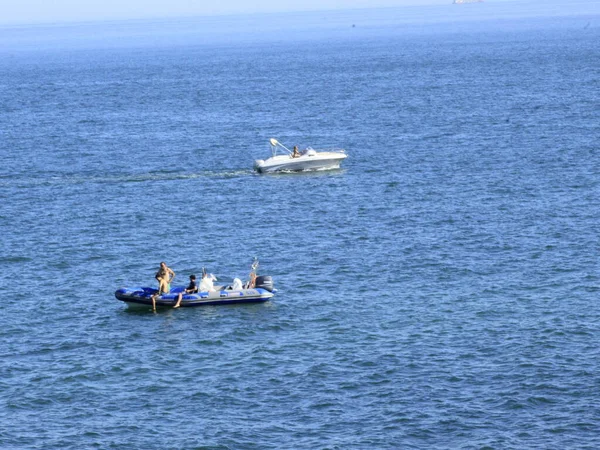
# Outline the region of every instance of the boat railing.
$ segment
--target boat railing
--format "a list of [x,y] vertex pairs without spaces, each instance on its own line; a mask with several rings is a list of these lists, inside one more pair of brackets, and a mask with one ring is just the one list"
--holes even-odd
[[284,149],[287,153],[291,155],[293,153],[290,150],[274,138],[271,138],[270,141],[272,155],[274,158],[277,154],[279,149]]

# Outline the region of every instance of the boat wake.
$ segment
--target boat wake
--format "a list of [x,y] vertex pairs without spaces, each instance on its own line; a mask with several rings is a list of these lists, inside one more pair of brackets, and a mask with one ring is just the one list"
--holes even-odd
[[65,174],[63,175],[53,175],[49,174],[45,176],[32,177],[31,175],[16,176],[0,178],[0,187],[19,187],[23,188],[30,187],[58,185],[76,185],[92,183],[106,184],[139,183],[158,181],[183,180],[190,180],[204,178],[233,178],[251,176],[255,176],[255,171],[248,169],[240,169],[238,170],[206,171],[194,173],[168,172],[166,171],[130,174],[93,175],[87,176]]

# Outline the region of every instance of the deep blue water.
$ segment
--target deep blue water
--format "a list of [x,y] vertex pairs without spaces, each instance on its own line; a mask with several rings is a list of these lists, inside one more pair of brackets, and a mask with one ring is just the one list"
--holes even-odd
[[[103,42],[58,26],[59,40],[36,41],[47,29],[3,29],[13,40],[0,48],[0,252],[4,290],[0,311],[0,448],[393,449],[397,448],[597,448],[600,444],[599,308],[600,62],[598,16],[480,22],[409,28],[388,25],[321,27],[317,12],[307,32],[284,37],[286,15],[273,36],[222,30],[214,40],[170,32],[156,42],[139,37]],[[223,280],[246,276],[253,256],[261,258],[260,273],[273,275],[278,292],[267,304],[134,312],[113,297],[116,287],[151,284],[159,261],[166,260],[181,283],[205,266]],[[346,148],[349,155],[341,171],[263,177],[252,172],[253,159],[266,157],[271,136],[289,145]]]

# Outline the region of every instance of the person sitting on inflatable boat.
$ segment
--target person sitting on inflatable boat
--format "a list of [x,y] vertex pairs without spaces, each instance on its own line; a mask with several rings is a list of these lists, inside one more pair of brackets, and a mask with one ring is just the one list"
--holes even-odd
[[179,308],[184,294],[188,294],[197,293],[198,291],[198,287],[196,283],[196,277],[193,273],[191,276],[190,274],[190,282],[186,289],[178,294],[178,299],[175,305],[174,304],[174,308]]

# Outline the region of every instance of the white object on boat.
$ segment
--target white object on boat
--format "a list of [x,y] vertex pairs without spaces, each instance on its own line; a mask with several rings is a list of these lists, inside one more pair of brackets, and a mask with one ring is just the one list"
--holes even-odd
[[[261,173],[268,173],[272,172],[326,170],[335,169],[339,168],[341,163],[348,156],[343,149],[333,149],[318,151],[309,147],[302,152],[299,157],[293,157],[291,151],[272,137],[270,140],[272,156],[265,160],[256,160],[254,166],[257,171]],[[281,148],[285,150],[288,154],[277,154]]]
[[243,289],[243,285],[241,279],[238,278],[234,278],[232,286],[232,290],[241,290]]
[[199,286],[199,291],[204,292],[211,292],[215,291],[213,280],[214,276],[207,276],[203,278],[202,279]]

